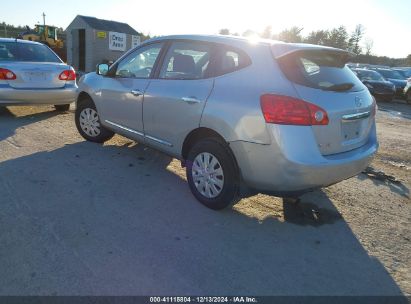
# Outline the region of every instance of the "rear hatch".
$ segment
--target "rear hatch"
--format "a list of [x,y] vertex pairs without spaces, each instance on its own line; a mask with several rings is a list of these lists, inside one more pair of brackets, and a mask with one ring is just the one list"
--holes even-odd
[[65,70],[71,69],[65,64],[61,60],[53,51],[43,44],[14,40],[0,41],[0,68],[11,70],[16,75],[16,79],[7,82],[10,86],[17,89],[48,89],[64,87],[66,80],[59,80],[59,75]]
[[325,125],[312,126],[319,149],[323,155],[334,154],[344,152],[360,147],[367,142],[374,119],[375,104],[373,99],[366,88],[349,68],[345,64],[351,57],[351,53],[337,49],[308,46],[299,46],[289,49],[284,48],[284,45],[276,49],[276,45],[273,45],[273,52],[283,72],[293,85],[299,98],[322,108],[328,113],[329,123]]

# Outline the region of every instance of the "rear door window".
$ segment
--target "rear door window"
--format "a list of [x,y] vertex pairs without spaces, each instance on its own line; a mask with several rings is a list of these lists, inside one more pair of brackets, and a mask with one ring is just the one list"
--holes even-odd
[[212,49],[210,44],[193,41],[182,41],[178,42],[173,42],[167,52],[158,78],[165,79],[183,79],[188,80],[209,78],[209,72]]
[[231,48],[228,46],[219,46],[219,50],[217,53],[216,65],[215,70],[215,75],[218,76],[233,72],[239,70],[248,66],[251,64],[251,59],[243,51],[236,49]]
[[349,68],[345,64],[349,58],[348,54],[341,52],[337,52],[326,50],[302,50],[284,56],[278,59],[279,66],[289,80],[297,84],[318,89],[333,91],[358,91],[363,90],[363,86],[361,82]]

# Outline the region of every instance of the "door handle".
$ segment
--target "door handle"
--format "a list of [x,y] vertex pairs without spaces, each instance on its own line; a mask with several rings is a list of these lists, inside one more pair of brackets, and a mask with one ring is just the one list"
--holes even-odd
[[135,96],[139,96],[143,95],[143,92],[141,90],[135,89],[130,91],[132,92],[131,93]]
[[200,100],[195,97],[182,97],[181,100],[189,104],[192,104],[201,103],[201,100]]

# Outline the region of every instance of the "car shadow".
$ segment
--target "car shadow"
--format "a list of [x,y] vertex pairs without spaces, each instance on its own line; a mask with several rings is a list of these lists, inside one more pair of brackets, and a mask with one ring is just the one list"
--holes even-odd
[[13,135],[17,129],[33,123],[66,113],[58,112],[51,108],[46,108],[42,107],[41,110],[46,110],[42,112],[39,112],[39,107],[35,107],[35,112],[28,114],[22,115],[15,115],[13,111],[8,107],[0,107],[0,141],[9,137]]
[[[325,193],[319,191],[305,195],[300,203],[293,205],[269,198],[253,197],[243,200],[232,208],[218,212],[205,208],[194,199],[175,160],[140,144],[128,143],[121,146],[110,143],[100,145],[87,142],[78,142],[50,151],[39,152],[0,163],[0,238],[2,246],[0,253],[0,295],[192,295],[196,294],[219,295],[227,294],[272,295],[301,295],[402,296],[401,290],[379,261],[368,254]],[[263,208],[271,209],[274,215],[260,220],[255,212]]]

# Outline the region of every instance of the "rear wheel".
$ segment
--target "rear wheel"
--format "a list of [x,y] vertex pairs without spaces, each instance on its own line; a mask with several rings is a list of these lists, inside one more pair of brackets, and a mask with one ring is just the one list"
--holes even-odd
[[75,120],[76,126],[81,136],[87,140],[93,142],[102,143],[108,140],[114,136],[114,132],[111,131],[102,126],[100,120],[99,115],[95,106],[92,100],[88,99],[78,102],[75,113]]
[[406,102],[409,104],[411,104],[411,88],[410,88],[407,93],[406,96]]
[[189,186],[194,196],[203,204],[209,208],[216,210],[223,209],[236,202],[240,199],[240,186],[238,170],[233,156],[228,146],[215,139],[204,139],[197,143],[190,149],[186,163],[186,173]]
[[57,111],[64,112],[69,110],[70,106],[70,104],[66,104],[62,105],[54,105],[54,106]]

